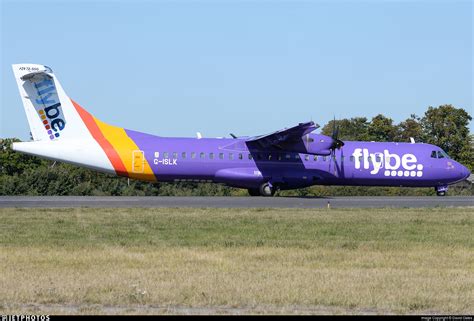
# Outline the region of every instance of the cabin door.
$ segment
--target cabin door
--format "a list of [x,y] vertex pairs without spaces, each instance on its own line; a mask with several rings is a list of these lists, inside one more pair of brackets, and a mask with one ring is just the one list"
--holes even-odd
[[143,173],[144,169],[144,152],[140,150],[136,150],[132,151],[132,171],[135,173]]

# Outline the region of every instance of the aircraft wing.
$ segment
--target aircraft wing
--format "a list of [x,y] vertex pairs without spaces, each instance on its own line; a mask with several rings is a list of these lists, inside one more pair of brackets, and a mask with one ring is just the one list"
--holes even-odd
[[278,149],[283,149],[290,145],[297,144],[301,141],[303,137],[318,128],[319,126],[312,121],[304,123],[301,123],[296,126],[290,128],[277,131],[269,134],[258,136],[253,137],[246,139],[247,146],[261,149],[266,149],[272,147]]

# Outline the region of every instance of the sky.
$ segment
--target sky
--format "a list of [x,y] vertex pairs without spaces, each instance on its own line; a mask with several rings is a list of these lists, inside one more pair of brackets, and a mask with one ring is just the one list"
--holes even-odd
[[[162,136],[194,137],[198,131],[205,137],[263,134],[311,120],[322,126],[334,117],[343,118],[362,116],[370,118],[380,113],[392,118],[397,123],[415,114],[422,116],[428,107],[449,104],[466,109],[473,117],[473,1],[191,1],[1,1],[1,76],[0,137],[17,137],[24,140],[29,139],[29,129],[11,67],[12,63],[39,63],[51,67],[68,95],[100,120],[119,126]],[[474,125],[471,121],[470,130],[474,133]]]

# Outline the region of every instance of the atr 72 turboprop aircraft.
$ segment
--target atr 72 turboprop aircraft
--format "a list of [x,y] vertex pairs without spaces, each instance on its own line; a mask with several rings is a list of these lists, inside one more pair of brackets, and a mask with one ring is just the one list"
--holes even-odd
[[53,71],[48,66],[33,64],[14,64],[13,69],[34,141],[14,143],[13,149],[20,152],[69,163],[116,175],[153,182],[162,181],[210,182],[248,189],[250,195],[272,196],[277,189],[295,189],[318,184],[326,185],[390,186],[434,187],[439,195],[445,195],[448,185],[466,179],[470,174],[467,168],[452,159],[440,148],[431,144],[415,143],[342,141],[337,138],[337,128],[331,136],[311,133],[320,126],[311,121],[261,136],[224,138],[175,138],[161,137],[110,125],[99,120],[66,95]]

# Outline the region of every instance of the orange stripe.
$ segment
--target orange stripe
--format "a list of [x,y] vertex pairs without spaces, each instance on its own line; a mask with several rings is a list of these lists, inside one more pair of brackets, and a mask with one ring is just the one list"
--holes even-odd
[[112,145],[105,137],[100,130],[94,119],[92,115],[71,99],[72,102],[77,111],[95,140],[97,141],[106,154],[113,166],[118,175],[129,177],[128,173],[119,155]]

